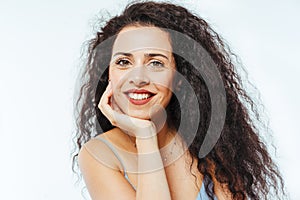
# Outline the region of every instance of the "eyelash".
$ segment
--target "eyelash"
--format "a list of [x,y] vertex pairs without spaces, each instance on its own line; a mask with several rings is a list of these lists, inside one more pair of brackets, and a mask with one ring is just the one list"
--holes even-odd
[[[114,63],[121,66],[123,66],[127,65],[131,62],[129,60],[124,58],[121,58],[119,59]],[[126,62],[126,64],[121,64],[121,62]]]
[[[115,64],[121,66],[121,67],[125,67],[130,64],[132,63],[127,59],[125,58],[121,58],[117,60],[116,60]],[[165,67],[164,63],[158,60],[153,60],[148,64],[151,65],[151,68],[161,68]],[[154,64],[155,66],[152,65]],[[121,64],[122,63],[124,64]],[[157,66],[158,65],[160,66]]]
[[[164,63],[163,62],[156,60],[154,60],[150,62],[150,64],[154,64],[155,63],[160,65],[159,68],[164,67],[165,67]],[[156,67],[158,66],[153,66]]]

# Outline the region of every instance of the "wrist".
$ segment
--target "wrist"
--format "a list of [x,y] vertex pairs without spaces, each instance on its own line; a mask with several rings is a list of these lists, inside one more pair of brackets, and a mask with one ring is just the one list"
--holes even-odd
[[159,151],[159,147],[158,143],[157,136],[153,136],[149,138],[136,138],[136,146],[139,153],[150,153]]
[[152,122],[150,123],[149,123],[145,126],[144,127],[140,127],[135,131],[135,135],[137,139],[146,140],[150,139],[150,140],[154,138],[152,137],[156,137],[157,133],[157,131],[155,126]]

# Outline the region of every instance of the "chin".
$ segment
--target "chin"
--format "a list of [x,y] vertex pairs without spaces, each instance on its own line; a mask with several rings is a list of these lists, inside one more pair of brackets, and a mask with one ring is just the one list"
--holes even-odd
[[146,120],[150,120],[150,117],[149,112],[147,112],[139,110],[134,110],[136,111],[129,111],[127,114],[131,117],[142,119]]

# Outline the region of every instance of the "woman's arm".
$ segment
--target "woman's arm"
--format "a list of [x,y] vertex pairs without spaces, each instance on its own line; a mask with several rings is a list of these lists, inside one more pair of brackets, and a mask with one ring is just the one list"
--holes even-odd
[[164,167],[159,149],[157,142],[157,137],[146,139],[137,139],[136,141],[138,152],[138,170],[139,172],[138,177],[138,181],[136,193],[136,199],[140,199],[144,200],[151,199],[161,199],[166,200],[171,199],[170,191],[169,188]]
[[121,171],[117,170],[117,166],[113,167],[109,167],[96,159],[84,145],[79,152],[78,159],[80,170],[83,176],[85,183],[90,195],[93,200],[104,200],[108,199],[113,200],[118,199],[131,200],[135,199],[135,191],[127,181]]
[[100,101],[99,107],[102,112],[110,121],[113,125],[122,129],[136,135],[136,142],[138,155],[137,187],[135,191],[128,182],[120,171],[110,168],[93,158],[93,156],[84,148],[82,148],[79,154],[79,165],[88,189],[92,199],[136,199],[140,200],[155,199],[162,199],[166,200],[171,199],[170,192],[161,156],[159,150],[155,126],[151,121],[133,118],[122,113],[117,112],[111,107],[109,99],[112,95],[111,85],[109,84]]
[[[91,152],[90,144],[81,148],[78,158],[79,166],[90,195],[93,200],[110,199],[110,200],[119,199],[129,200],[136,199],[171,199],[168,185],[160,154],[157,146],[153,140],[152,141],[144,139],[143,141],[137,141],[137,147],[143,154],[138,155],[138,169],[144,172],[137,175],[138,179],[136,192],[124,177],[123,173],[118,168],[117,164],[108,161],[103,158],[95,158],[94,152]],[[101,146],[96,150],[110,154],[105,148],[107,148],[101,142],[97,142],[97,146]],[[157,170],[150,172],[145,172],[145,169],[149,169],[155,167]],[[104,164],[98,160],[101,159],[105,162],[109,162],[109,164]],[[114,158],[113,153],[109,157]],[[143,156],[147,154],[151,156]]]

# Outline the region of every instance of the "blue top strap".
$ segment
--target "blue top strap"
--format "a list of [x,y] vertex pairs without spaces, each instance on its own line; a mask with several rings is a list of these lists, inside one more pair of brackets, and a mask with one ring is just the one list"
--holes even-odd
[[[111,143],[106,140],[102,138],[97,137],[96,139],[100,140],[101,141],[107,145],[111,150],[119,161],[120,162],[124,172],[124,176],[132,187],[135,191],[136,189],[132,183],[130,181],[127,173],[126,170],[124,163],[118,153],[116,149]],[[200,190],[197,196],[196,200],[209,200],[209,198],[205,190],[205,189],[203,182]],[[217,200],[216,196],[214,196],[214,200]]]
[[[196,200],[210,200],[210,199],[207,193],[206,192],[204,183],[202,181],[202,185],[200,190],[197,196]],[[217,198],[214,194],[213,199],[216,200],[217,200]]]
[[107,145],[111,150],[119,161],[122,167],[124,172],[124,176],[133,188],[136,190],[136,189],[132,183],[130,181],[127,173],[126,170],[124,163],[118,153],[116,149],[111,143],[104,139],[99,137],[94,138],[97,139],[101,141]]

